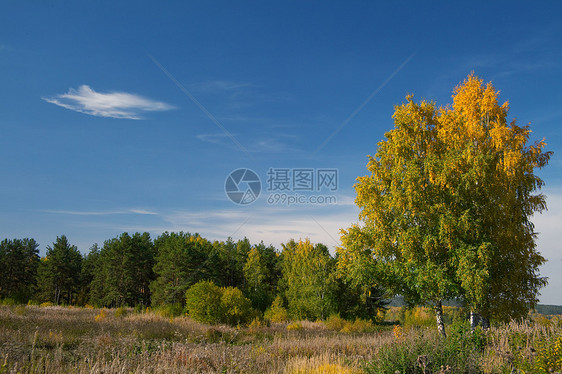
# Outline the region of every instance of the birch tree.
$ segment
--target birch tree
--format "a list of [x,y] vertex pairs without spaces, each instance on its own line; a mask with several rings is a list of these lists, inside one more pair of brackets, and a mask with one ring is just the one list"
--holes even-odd
[[441,306],[444,299],[461,298],[471,310],[480,312],[486,317],[505,319],[520,316],[536,303],[537,291],[546,283],[537,270],[545,260],[536,250],[534,228],[529,218],[532,214],[546,209],[545,196],[535,193],[544,183],[533,171],[546,166],[551,153],[544,151],[544,140],[528,146],[530,127],[518,127],[514,121],[507,122],[508,104],[498,105],[498,93],[491,84],[484,85],[481,79],[471,75],[454,90],[453,105],[437,108],[436,103],[425,101],[414,103],[412,95],[408,95],[404,104],[395,107],[394,126],[379,143],[375,156],[369,156],[367,167],[369,175],[358,178],[355,186],[361,222],[342,231],[342,246],[339,250],[339,267],[349,277],[385,286],[413,305],[429,304],[434,307],[438,330],[445,336]]

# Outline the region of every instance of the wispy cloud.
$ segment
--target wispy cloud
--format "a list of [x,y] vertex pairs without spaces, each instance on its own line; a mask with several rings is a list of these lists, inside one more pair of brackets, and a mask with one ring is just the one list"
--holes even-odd
[[220,107],[216,108],[221,110],[220,117],[225,119],[229,111],[234,112],[239,112],[242,108],[244,111],[246,117],[248,108],[261,106],[266,103],[273,103],[292,101],[292,95],[288,93],[269,90],[265,87],[249,82],[245,82],[225,80],[209,80],[199,82],[191,83],[188,89],[199,96],[212,98],[213,102],[220,103]]
[[[247,237],[253,242],[262,240],[267,244],[273,244],[278,248],[290,239],[309,238],[313,241],[323,243],[332,248],[339,245],[340,229],[345,228],[357,220],[357,211],[356,206],[338,205],[330,206],[285,207],[263,206],[253,207],[249,210],[243,209],[229,209],[209,211],[191,211],[179,210],[162,213],[161,217],[166,223],[159,231],[182,231],[197,232],[210,239],[225,240],[228,235],[236,239]],[[127,227],[138,231],[139,227]]]
[[[250,139],[245,139],[252,144],[252,148],[248,148],[248,152],[253,153],[264,153],[303,152],[305,151],[299,149],[292,145],[299,139],[296,135],[278,134],[269,134],[267,137],[255,136]],[[200,134],[196,135],[196,138],[204,142],[221,145],[225,147],[230,147],[231,145],[228,135],[220,133],[215,133],[213,134]]]
[[156,101],[134,94],[123,92],[113,92],[101,93],[95,91],[87,85],[82,85],[77,90],[70,88],[68,92],[50,97],[43,97],[42,99],[50,103],[75,111],[95,116],[123,119],[142,119],[141,113],[155,111],[164,111],[174,109],[174,107],[163,102]]
[[228,135],[223,133],[215,133],[213,134],[202,134],[196,135],[196,138],[202,141],[214,144],[219,144],[226,145],[230,145]]
[[46,213],[67,215],[86,216],[94,216],[117,215],[133,214],[144,215],[158,215],[158,213],[150,211],[143,209],[125,209],[121,210],[117,210],[97,211],[85,211],[63,210],[38,210],[41,212]]
[[199,93],[218,94],[223,94],[226,92],[230,93],[235,92],[239,92],[244,89],[255,87],[251,84],[246,82],[238,82],[223,80],[212,80],[208,81],[200,82],[190,84],[190,89],[195,92]]

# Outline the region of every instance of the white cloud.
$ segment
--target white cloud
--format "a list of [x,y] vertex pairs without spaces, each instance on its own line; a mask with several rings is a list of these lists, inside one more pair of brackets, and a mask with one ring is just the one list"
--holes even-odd
[[337,204],[329,206],[300,206],[290,207],[260,206],[200,212],[179,210],[172,212],[162,213],[162,218],[167,224],[158,231],[183,231],[196,232],[210,239],[223,240],[230,236],[237,240],[247,236],[253,242],[258,242],[262,240],[267,244],[273,244],[278,249],[291,238],[296,240],[308,237],[311,241],[323,243],[333,249],[340,244],[340,229],[349,227],[352,223],[357,221],[357,210],[356,206],[342,205]]
[[126,209],[122,210],[118,210],[98,211],[83,211],[61,210],[38,210],[43,213],[60,214],[66,215],[89,216],[93,216],[116,215],[128,214],[149,215],[158,215],[158,213],[149,211],[144,209]]
[[82,85],[77,90],[70,88],[68,92],[51,97],[43,97],[42,99],[50,103],[75,111],[95,116],[125,119],[143,119],[139,113],[153,111],[165,111],[175,108],[165,103],[152,100],[138,95],[122,92],[116,92],[100,93],[95,91],[87,85]]
[[539,233],[537,243],[537,250],[549,261],[541,267],[540,274],[549,278],[549,284],[541,291],[540,302],[546,304],[551,304],[562,305],[562,295],[559,290],[562,285],[562,274],[559,272],[562,265],[562,253],[560,249],[560,243],[562,243],[562,191],[559,189],[551,189],[547,188],[542,191],[547,197],[548,211],[533,216],[532,220],[535,225],[535,231]]

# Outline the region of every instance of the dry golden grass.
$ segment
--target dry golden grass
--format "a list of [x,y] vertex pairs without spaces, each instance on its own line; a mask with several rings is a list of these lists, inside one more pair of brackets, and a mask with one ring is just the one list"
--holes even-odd
[[[348,373],[373,372],[375,361],[387,372],[393,374],[397,367],[391,362],[400,355],[412,355],[410,366],[415,367],[420,354],[426,354],[438,359],[442,348],[456,344],[454,339],[441,342],[434,328],[373,327],[383,331],[365,332],[343,332],[346,322],[334,318],[326,322],[297,322],[298,328],[288,328],[289,323],[253,323],[249,328],[235,328],[227,326],[210,326],[196,322],[187,317],[172,318],[164,314],[147,311],[139,314],[132,310],[26,306],[0,306],[0,373],[120,373],[124,372],[147,373]],[[482,349],[461,357],[472,357],[472,366],[477,373],[509,373],[512,369],[523,370],[528,373],[541,372],[562,366],[562,325],[558,318],[533,322],[512,323],[464,338],[467,342],[482,336]],[[381,362],[384,352],[397,352]],[[358,331],[373,331],[359,326]],[[446,358],[444,364],[455,364]],[[456,365],[465,365],[461,359]]]
[[329,373],[335,372],[348,373],[358,372],[362,364],[371,359],[380,345],[393,339],[390,332],[363,334],[342,334],[327,330],[322,322],[300,322],[302,329],[288,331],[287,324],[282,323],[238,329],[226,326],[210,326],[198,323],[186,317],[168,318],[149,312],[140,314],[119,312],[115,317],[115,310],[103,309],[28,306],[24,307],[1,306],[0,311],[0,372],[51,373],[58,372],[81,373],[115,373],[119,372],[158,373],[302,373],[306,372]]

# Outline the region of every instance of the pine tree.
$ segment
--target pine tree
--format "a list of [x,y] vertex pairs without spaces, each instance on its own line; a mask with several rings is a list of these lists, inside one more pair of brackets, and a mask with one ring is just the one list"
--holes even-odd
[[210,273],[213,264],[212,257],[214,252],[213,245],[207,240],[197,234],[183,233],[171,233],[165,232],[154,241],[157,254],[154,269],[156,277],[150,286],[152,293],[152,300],[155,305],[164,304],[185,304],[185,293],[189,287],[201,280],[214,278]]
[[70,244],[66,236],[62,235],[54,242],[52,247],[47,247],[46,256],[41,259],[38,271],[38,283],[40,299],[44,301],[50,301],[57,305],[61,303],[70,305],[76,302],[76,298],[79,291],[82,261],[82,256],[76,246]]
[[30,299],[34,292],[36,284],[37,269],[39,264],[38,245],[35,241],[35,239],[23,239],[3,240],[0,244],[0,274],[0,298],[11,298],[20,303],[25,303]]

